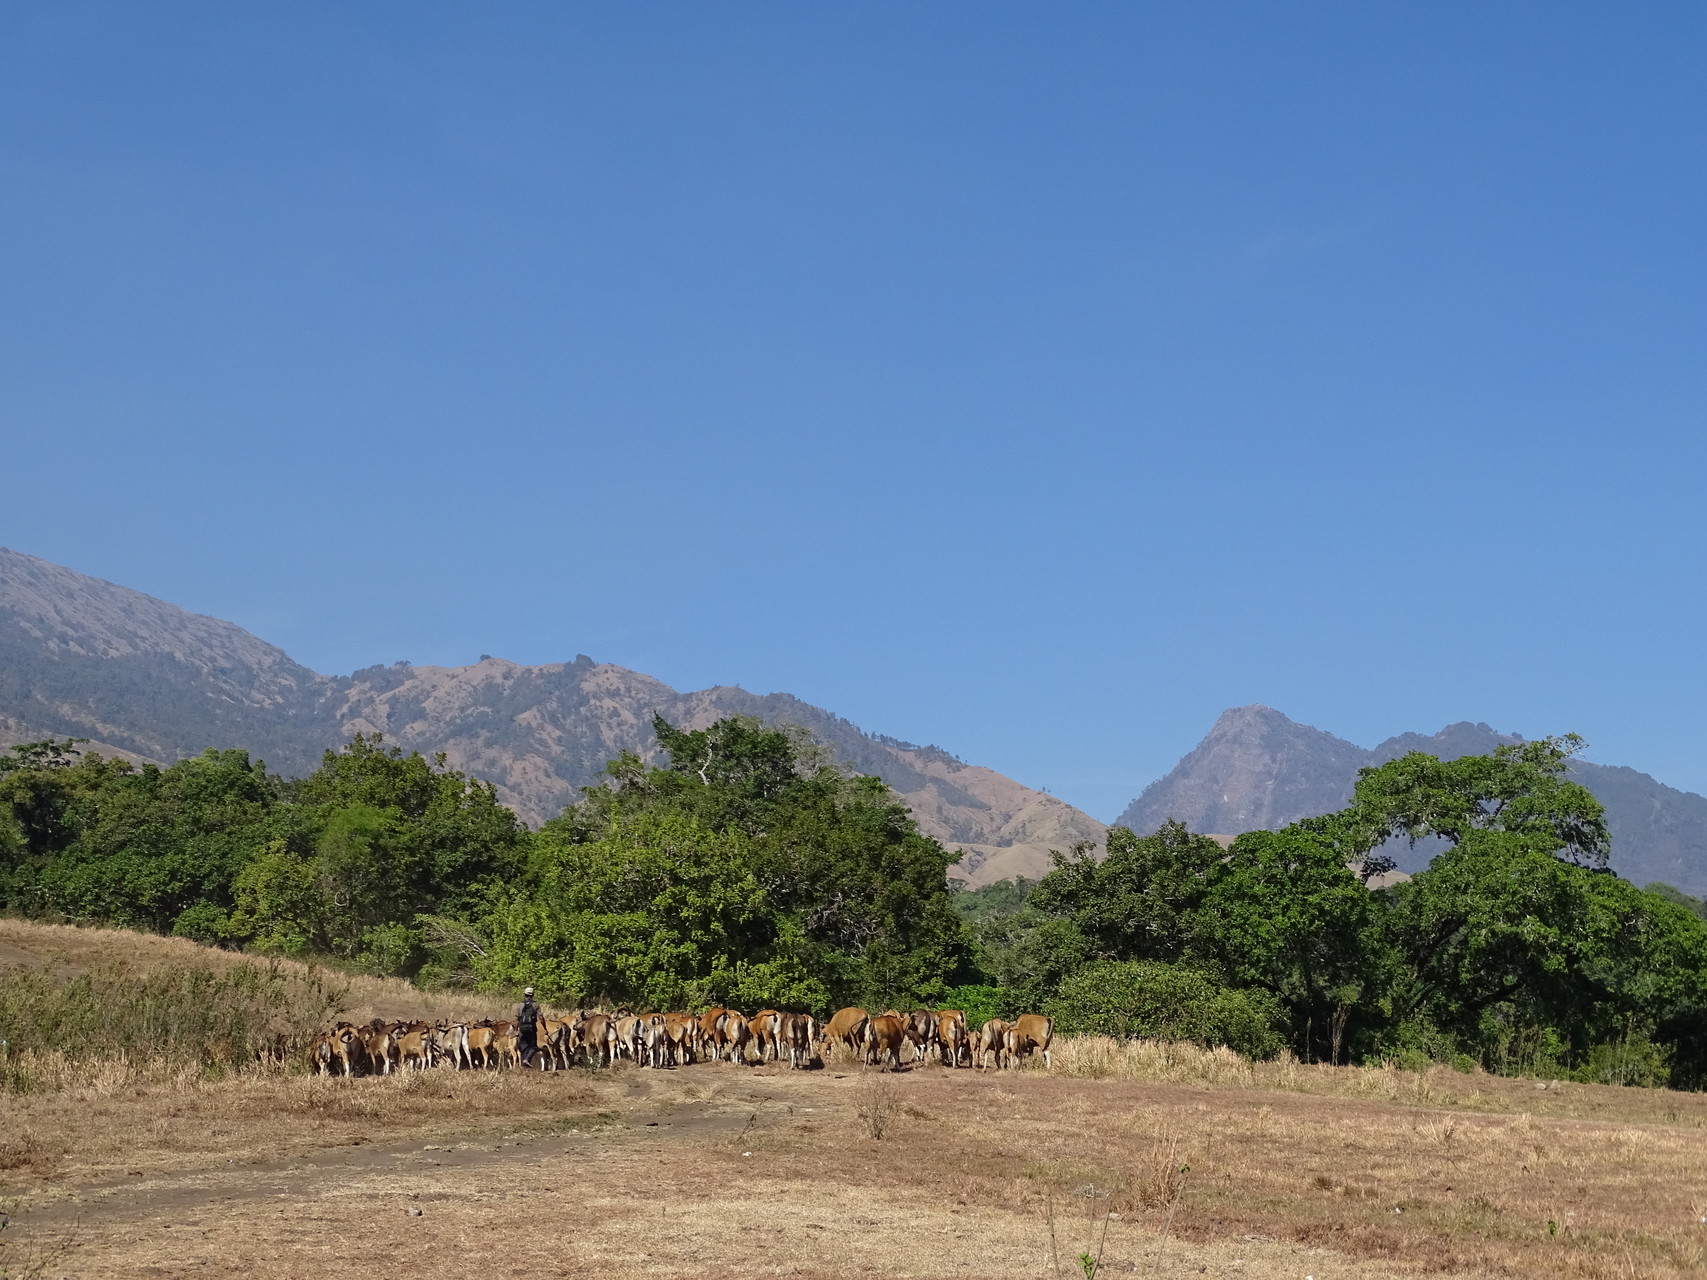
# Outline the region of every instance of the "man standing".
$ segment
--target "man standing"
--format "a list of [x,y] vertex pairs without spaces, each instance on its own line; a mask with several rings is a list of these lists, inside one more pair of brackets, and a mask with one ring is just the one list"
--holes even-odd
[[534,999],[534,988],[529,986],[524,989],[524,1000],[517,1008],[515,1017],[518,1035],[518,1047],[523,1066],[530,1066],[537,1051],[537,1026],[541,1010]]

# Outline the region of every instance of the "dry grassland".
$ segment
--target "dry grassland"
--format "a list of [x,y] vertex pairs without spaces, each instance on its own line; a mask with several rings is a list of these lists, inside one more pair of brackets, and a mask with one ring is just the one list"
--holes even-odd
[[1230,1054],[1090,1040],[1060,1046],[1053,1072],[981,1073],[925,1067],[891,1077],[838,1063],[815,1073],[709,1065],[662,1072],[424,1073],[348,1081],[260,1071],[213,1081],[125,1062],[66,1068],[58,1090],[0,1097],[0,1192],[17,1198],[8,1263],[59,1250],[44,1274],[84,1277],[468,1273],[499,1276],[1081,1276],[1076,1254],[1101,1248],[1103,1275],[1352,1277],[1441,1276],[1683,1277],[1707,1274],[1707,1099],[1694,1095],[1459,1075],[1241,1062]]
[[[45,924],[0,918],[0,975],[10,965],[45,968],[68,975],[98,965],[123,965],[146,970],[169,964],[254,964],[254,957],[208,947],[185,939],[121,930]],[[344,992],[343,1013],[355,1022],[377,1017],[475,1018],[508,1016],[515,1002],[477,994],[424,992],[404,980],[317,972]],[[286,971],[306,978],[313,972],[309,966],[286,960],[273,961]]]

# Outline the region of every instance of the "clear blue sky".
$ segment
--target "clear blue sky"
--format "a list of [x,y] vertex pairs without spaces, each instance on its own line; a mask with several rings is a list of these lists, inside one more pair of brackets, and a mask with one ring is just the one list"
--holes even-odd
[[9,3],[0,19],[0,542],[243,624],[323,672],[382,662],[556,661],[584,652],[692,688],[720,682],[796,693],[876,731],[939,744],[1110,817],[1194,743],[1223,708],[1256,700],[1360,742],[1468,718],[1527,734],[1579,730],[1600,758],[1707,791],[1703,408],[1707,405],[1707,8],[1699,4],[321,4]]

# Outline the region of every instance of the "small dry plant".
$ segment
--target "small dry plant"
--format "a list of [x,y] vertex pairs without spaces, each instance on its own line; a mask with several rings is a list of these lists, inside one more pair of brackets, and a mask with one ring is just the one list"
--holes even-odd
[[867,1077],[854,1091],[854,1100],[857,1114],[873,1140],[882,1140],[887,1130],[899,1114],[900,1106],[892,1084],[885,1076],[873,1074]]
[[1191,1166],[1181,1158],[1179,1138],[1176,1134],[1164,1132],[1158,1135],[1150,1152],[1134,1171],[1133,1196],[1143,1207],[1172,1211],[1184,1193]]
[[40,1175],[51,1173],[57,1165],[66,1148],[64,1144],[48,1144],[33,1131],[26,1129],[0,1138],[0,1173],[21,1170]]

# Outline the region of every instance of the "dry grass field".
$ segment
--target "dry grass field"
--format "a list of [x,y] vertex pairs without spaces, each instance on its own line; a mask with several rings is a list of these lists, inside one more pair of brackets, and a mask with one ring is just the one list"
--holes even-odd
[[[0,1096],[0,1193],[14,1203],[0,1242],[0,1273],[87,1277],[457,1273],[481,1276],[1083,1276],[1077,1254],[1101,1252],[1102,1274],[1301,1278],[1419,1276],[1687,1277],[1707,1273],[1707,1099],[1694,1095],[1433,1072],[1259,1064],[1188,1048],[1085,1041],[1060,1046],[1053,1069],[989,1074],[927,1066],[889,1077],[838,1061],[821,1072],[711,1065],[656,1072],[628,1068],[558,1074],[429,1072],[351,1081],[258,1070],[213,1080],[143,1062],[66,1063],[50,1088]],[[191,944],[0,922],[0,964],[88,964],[119,944],[143,951]],[[435,1010],[439,1001],[398,984],[354,982],[352,1012]]]

